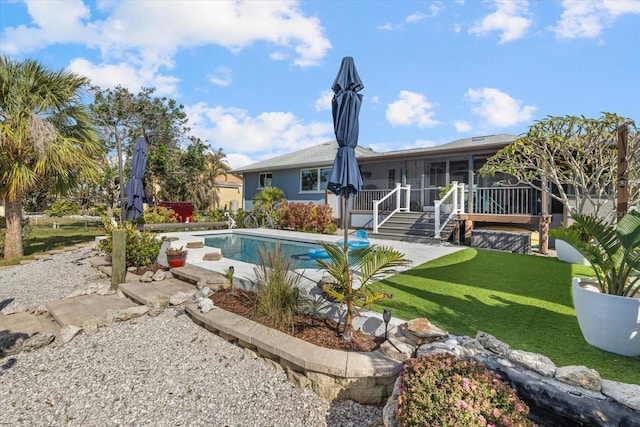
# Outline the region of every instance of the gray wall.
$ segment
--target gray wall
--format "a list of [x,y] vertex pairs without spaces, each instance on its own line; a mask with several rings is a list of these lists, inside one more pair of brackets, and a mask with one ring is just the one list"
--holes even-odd
[[[301,202],[305,203],[312,202],[316,204],[325,204],[325,192],[300,193],[300,168],[294,169],[272,171],[272,186],[279,188],[284,191],[286,199],[290,202]],[[246,210],[251,210],[253,206],[252,198],[262,190],[258,188],[258,183],[259,173],[243,173],[244,183],[244,205]]]

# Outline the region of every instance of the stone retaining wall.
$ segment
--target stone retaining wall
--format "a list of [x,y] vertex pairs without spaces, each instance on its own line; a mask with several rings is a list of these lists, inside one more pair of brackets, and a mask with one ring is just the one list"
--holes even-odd
[[329,400],[342,399],[350,399],[360,403],[377,404],[383,401],[392,394],[395,382],[402,367],[402,362],[386,356],[379,351],[362,353],[325,349],[218,308],[203,314],[194,303],[186,306],[186,311],[194,322],[225,339],[244,348],[247,353],[253,357],[260,357],[277,369],[284,371],[291,382],[300,387],[309,388],[322,397]]

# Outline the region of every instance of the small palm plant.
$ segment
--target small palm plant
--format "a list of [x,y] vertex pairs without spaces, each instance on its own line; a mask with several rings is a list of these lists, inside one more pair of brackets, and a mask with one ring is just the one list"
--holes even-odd
[[[324,291],[338,302],[346,304],[346,313],[343,336],[343,340],[350,342],[353,338],[353,319],[359,316],[362,310],[368,305],[376,301],[392,297],[392,295],[376,291],[373,286],[375,279],[394,272],[397,267],[409,265],[410,261],[405,258],[404,254],[390,247],[379,247],[374,245],[367,247],[350,250],[346,244],[319,242],[328,255],[328,259],[319,258],[317,261],[320,267],[326,269],[328,273],[335,281],[334,285]],[[359,286],[354,286],[355,280],[359,280]]]
[[[548,234],[554,238],[563,240],[572,246],[584,256],[592,265],[596,274],[601,292],[612,295],[632,297],[637,293],[640,287],[638,283],[640,276],[640,213],[633,211],[624,216],[615,227],[595,217],[582,214],[573,214],[572,218],[578,226],[573,229],[567,228],[553,230]],[[579,230],[584,230],[591,236],[593,240],[584,241]]]

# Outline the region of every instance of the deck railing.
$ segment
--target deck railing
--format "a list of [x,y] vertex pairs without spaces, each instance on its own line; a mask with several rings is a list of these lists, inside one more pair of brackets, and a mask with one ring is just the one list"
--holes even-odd
[[523,186],[521,187],[474,187],[474,213],[481,214],[514,215],[534,215],[539,214],[541,208],[539,191],[532,188]]
[[[373,232],[377,233],[380,226],[386,222],[392,215],[398,212],[409,212],[410,192],[410,186],[403,186],[399,183],[397,183],[396,188],[381,199],[373,201]],[[384,218],[380,220],[380,213],[383,211],[387,212]]]
[[[458,214],[464,213],[464,202],[465,184],[453,181],[452,186],[449,190],[440,200],[436,200],[434,203],[435,237],[439,238],[442,231]],[[443,222],[440,218],[444,218]]]

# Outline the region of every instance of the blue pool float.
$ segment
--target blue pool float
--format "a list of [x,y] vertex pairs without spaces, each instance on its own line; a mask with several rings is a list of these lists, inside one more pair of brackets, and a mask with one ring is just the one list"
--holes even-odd
[[[348,243],[349,250],[351,250],[368,247],[370,244],[366,230],[359,230],[354,234],[354,238],[349,240]],[[323,248],[313,248],[308,250],[308,255],[311,259],[326,258],[330,257]],[[335,243],[343,244],[344,240],[340,240]]]

